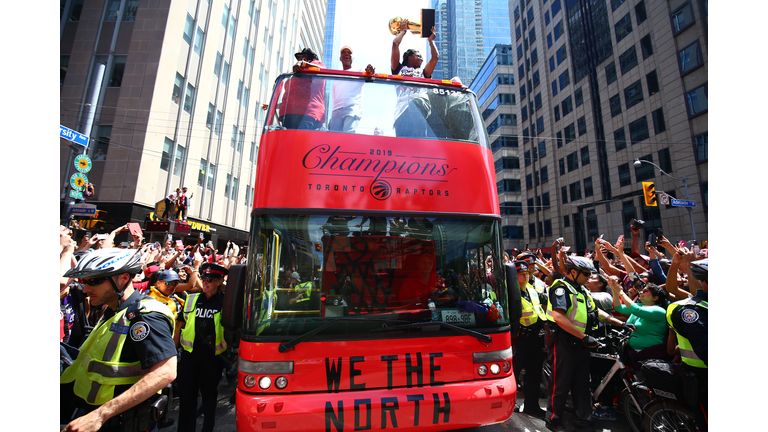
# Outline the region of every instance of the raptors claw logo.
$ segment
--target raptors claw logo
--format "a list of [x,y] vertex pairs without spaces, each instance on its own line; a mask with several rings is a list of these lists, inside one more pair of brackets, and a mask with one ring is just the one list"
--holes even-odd
[[378,200],[386,200],[391,196],[392,192],[392,187],[387,181],[383,180],[378,180],[371,184],[370,188],[370,192],[373,197]]

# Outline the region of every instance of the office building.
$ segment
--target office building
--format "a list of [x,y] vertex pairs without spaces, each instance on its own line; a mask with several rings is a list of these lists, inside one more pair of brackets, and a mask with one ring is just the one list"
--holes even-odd
[[321,59],[328,69],[342,69],[338,54],[340,51],[340,42],[339,33],[335,31],[336,25],[336,0],[328,0],[325,22],[324,57]]
[[[469,85],[477,72],[496,44],[511,44],[508,0],[432,0],[431,8],[435,9],[435,25],[438,36],[435,42],[440,55],[440,59],[433,74],[434,79],[449,79],[458,76],[465,85]],[[431,56],[428,48],[426,58]]]
[[522,179],[518,138],[516,96],[515,70],[512,45],[506,44],[497,44],[492,50],[469,87],[477,95],[485,126],[489,136],[494,156],[500,207],[502,218],[502,234],[505,251],[515,248],[520,249],[525,237],[524,228]]
[[[599,1],[577,0],[510,1],[510,10],[515,58],[516,108],[522,158],[525,239],[518,244],[547,248],[560,236],[579,251],[594,248],[594,240],[602,234],[613,242],[621,233],[630,238],[629,223],[633,218],[645,220],[644,240],[653,228],[662,228],[666,237],[674,242],[681,240],[708,240],[707,110],[707,2],[703,0],[615,0]],[[669,197],[696,202],[695,208],[667,204],[664,194],[658,194],[658,207],[645,206],[641,182],[654,181],[656,192],[665,192]]]
[[[95,186],[95,194],[88,201],[106,212],[106,222],[110,229],[128,222],[144,222],[162,200],[178,187],[186,186],[193,195],[187,215],[192,224],[191,237],[201,231],[215,241],[238,240],[244,242],[248,238],[258,144],[265,118],[261,105],[269,103],[275,78],[295,64],[294,53],[307,46],[322,54],[326,0],[172,0],[163,2],[128,0],[61,0],[61,83],[60,102],[61,124],[92,137],[87,153],[94,163],[87,177]],[[66,185],[72,171],[72,155],[66,141],[61,140],[61,185]],[[62,188],[62,202],[68,189]]]

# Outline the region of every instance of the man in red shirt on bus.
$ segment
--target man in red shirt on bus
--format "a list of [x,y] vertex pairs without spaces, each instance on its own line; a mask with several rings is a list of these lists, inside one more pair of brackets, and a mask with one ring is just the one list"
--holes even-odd
[[[325,94],[325,80],[310,75],[306,76],[297,75],[285,81],[285,94],[279,109],[279,118],[284,128],[292,129],[317,130],[324,126],[326,114],[324,102]],[[302,67],[315,66],[322,68],[326,67],[311,48],[305,48],[294,55],[298,61],[293,67],[293,73],[300,73]]]

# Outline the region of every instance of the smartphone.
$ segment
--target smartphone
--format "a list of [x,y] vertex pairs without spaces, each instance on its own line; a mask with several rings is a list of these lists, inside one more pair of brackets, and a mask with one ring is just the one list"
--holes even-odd
[[203,240],[204,238],[204,233],[202,232],[200,232],[199,237],[200,240]]
[[128,248],[130,246],[129,243],[130,242],[121,242],[121,247],[126,248]]
[[686,246],[686,241],[682,240],[679,242],[678,243],[677,247],[680,248]]
[[161,246],[159,242],[155,242],[153,245],[155,249],[160,249]]
[[698,256],[700,252],[700,246],[697,244],[696,243],[693,247],[693,249],[694,255],[698,257]]
[[85,234],[85,237],[90,238],[92,235],[93,234],[89,231],[88,230]]
[[570,250],[570,246],[565,246],[561,248],[561,251],[566,252],[568,252]]
[[658,239],[655,233],[651,233],[649,236],[648,241],[652,247],[657,247],[658,245]]
[[172,241],[173,237],[172,239],[172,234],[168,234],[167,236],[167,240]]
[[128,225],[129,231],[132,236],[142,237],[143,233],[138,223],[128,223]]
[[96,236],[98,240],[106,240],[108,238],[108,234],[97,234]]
[[184,246],[182,240],[176,240],[176,245],[178,248],[183,250],[184,248]]
[[623,234],[619,236],[618,240],[619,242],[623,241],[625,236]]
[[605,234],[601,234],[599,237],[599,239],[603,239],[604,235]]

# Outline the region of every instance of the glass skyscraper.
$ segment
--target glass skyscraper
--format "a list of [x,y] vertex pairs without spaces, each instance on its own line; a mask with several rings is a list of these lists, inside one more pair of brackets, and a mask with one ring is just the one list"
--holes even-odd
[[432,0],[431,5],[436,11],[435,25],[438,36],[436,43],[441,57],[433,74],[434,79],[449,79],[458,76],[465,85],[469,85],[480,68],[496,44],[511,44],[511,30],[509,18],[509,6],[507,0]]
[[338,59],[339,41],[338,35],[335,32],[335,24],[336,0],[328,0],[327,4],[326,21],[324,47],[323,53],[324,57],[321,59],[328,69],[342,69]]

